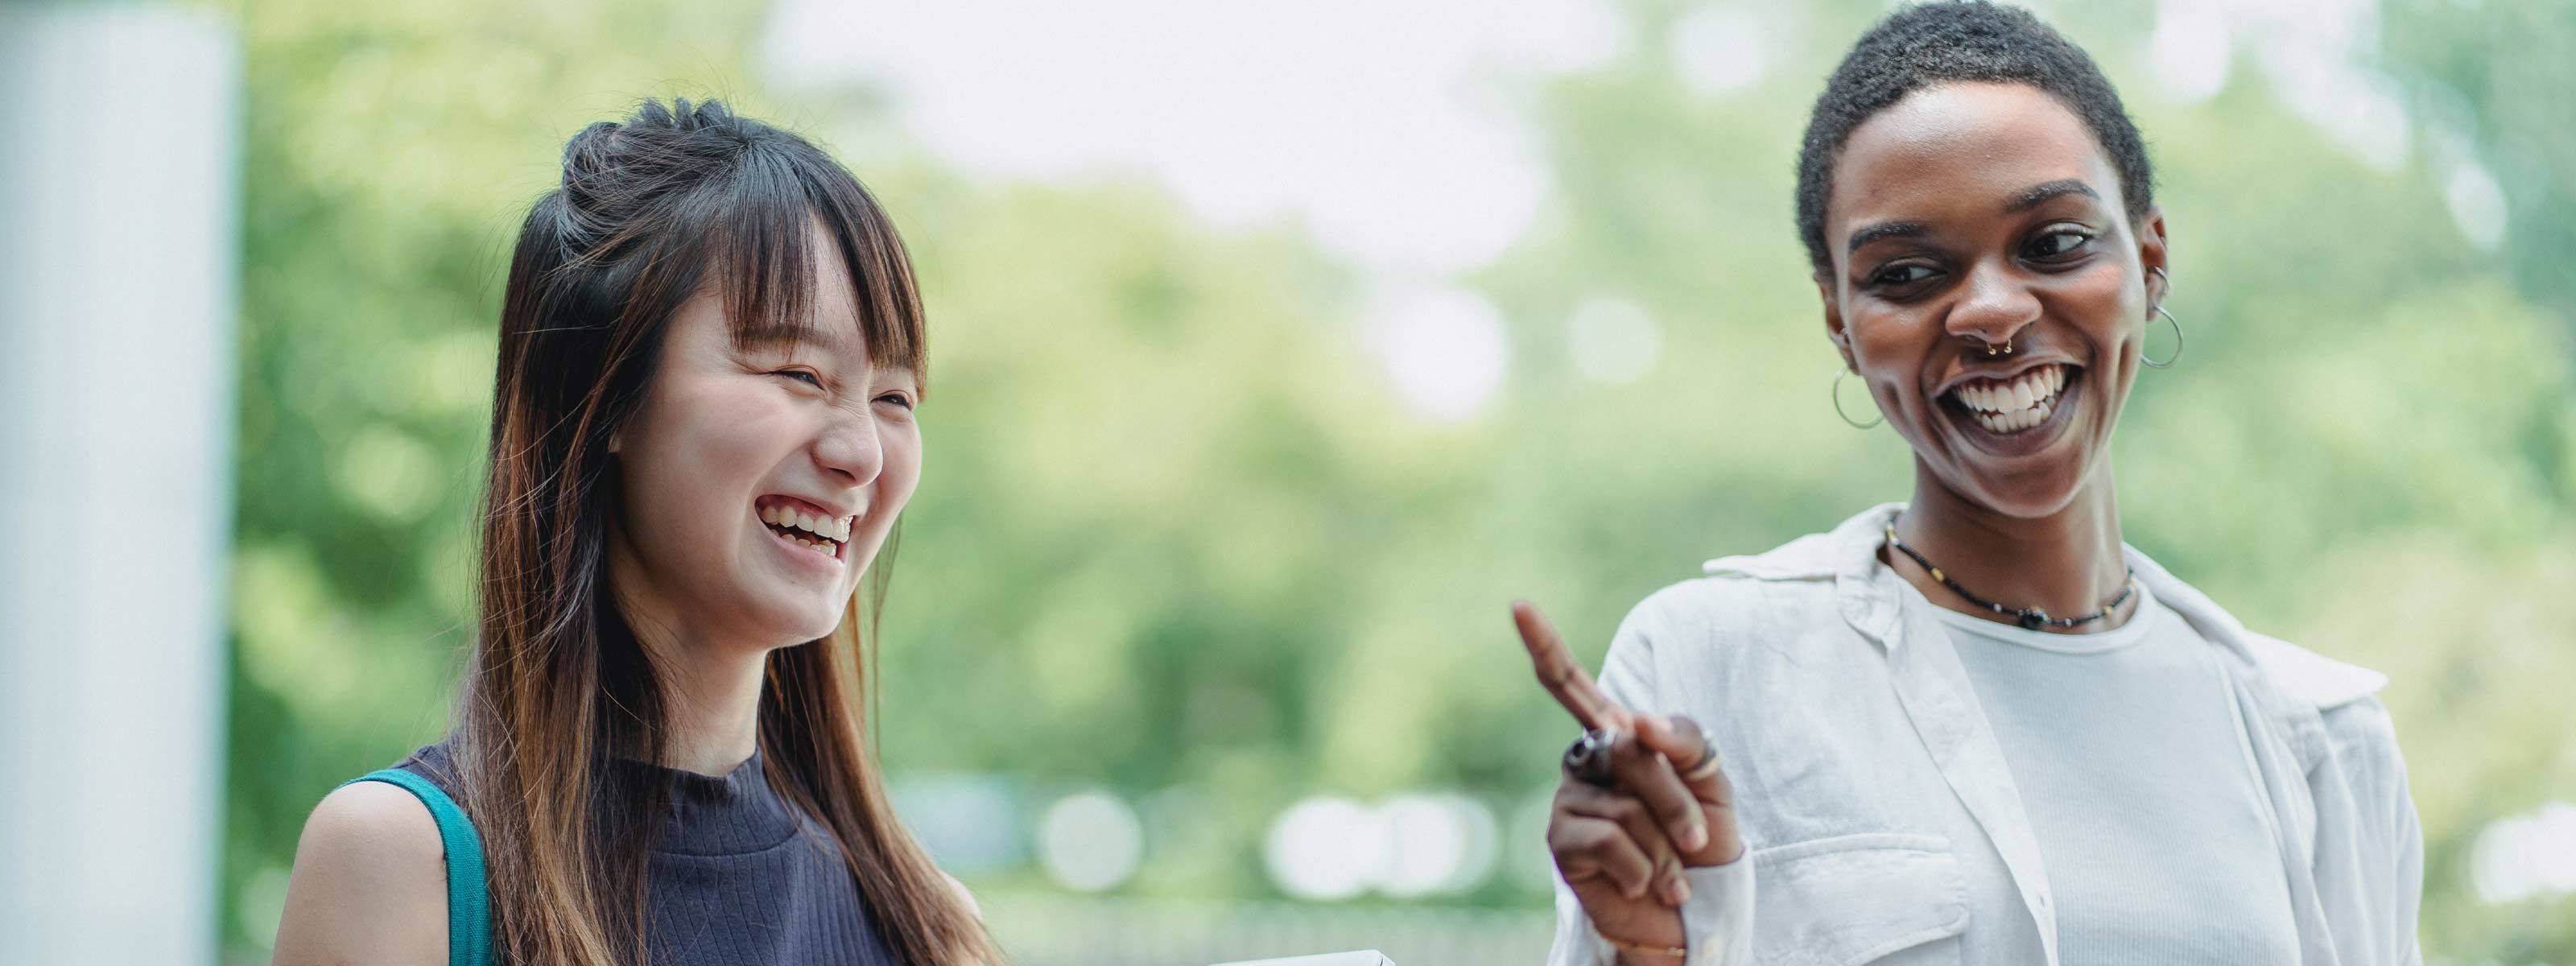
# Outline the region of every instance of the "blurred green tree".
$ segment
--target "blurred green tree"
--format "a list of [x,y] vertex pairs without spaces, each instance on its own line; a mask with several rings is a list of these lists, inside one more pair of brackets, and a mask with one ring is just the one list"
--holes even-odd
[[[226,882],[227,941],[237,960],[261,959],[304,814],[331,786],[435,737],[473,625],[467,592],[497,299],[518,214],[553,181],[563,138],[648,96],[717,94],[832,145],[892,208],[919,261],[934,321],[925,484],[906,516],[880,679],[884,753],[895,772],[1001,772],[1033,793],[1098,783],[1135,798],[1177,788],[1131,896],[1275,899],[1259,863],[1262,826],[1295,796],[1447,786],[1515,807],[1549,786],[1567,724],[1530,682],[1503,613],[1510,596],[1536,597],[1593,659],[1625,608],[1714,555],[1760,550],[1906,492],[1911,464],[1893,436],[1845,429],[1824,398],[1834,363],[1789,218],[1790,161],[1813,89],[1879,4],[1754,8],[1765,58],[1728,87],[1689,80],[1674,26],[1700,8],[1656,0],[1621,8],[1633,40],[1625,57],[1573,75],[1487,78],[1517,95],[1557,187],[1530,236],[1463,285],[1499,309],[1510,351],[1504,384],[1482,411],[1456,422],[1409,410],[1378,371],[1379,291],[1288,223],[1221,233],[1151,186],[1110,178],[1038,186],[967,179],[922,156],[867,92],[778,94],[744,82],[762,3],[346,5],[306,1],[235,6],[250,48],[241,444]],[[2576,794],[2561,695],[2576,663],[2576,434],[2553,270],[2576,254],[2545,181],[2557,148],[2498,150],[2514,239],[2495,253],[2462,240],[2429,153],[2394,173],[2359,164],[2289,115],[2250,74],[2203,103],[2163,101],[2138,66],[2142,3],[2053,12],[2122,81],[2158,155],[2189,355],[2142,379],[2117,448],[2131,538],[2262,629],[2386,672],[2431,849],[2424,935],[2429,954],[2463,960],[2576,960],[2576,905],[2563,898],[2487,904],[2470,887],[2471,849],[2486,823]],[[2565,50],[2576,26],[2488,5],[2424,62],[2469,71],[2479,50]],[[2452,79],[2482,131],[2545,139],[2546,95]],[[1467,902],[1531,910],[1545,901],[1535,837],[1515,824],[1506,867]],[[1035,891],[1035,872],[997,870],[978,886]]]
[[2576,38],[2576,6],[2564,3],[2465,4],[2452,0],[2391,0],[2383,5],[2385,65],[2413,91],[2415,112],[2439,132],[2465,142],[2455,149],[2492,172],[2510,211],[2501,253],[2518,284],[2576,334],[2576,269],[2569,268],[2565,255],[2576,247],[2576,131],[2568,122],[2567,92],[2576,91],[2576,58],[2568,57],[2569,38]]

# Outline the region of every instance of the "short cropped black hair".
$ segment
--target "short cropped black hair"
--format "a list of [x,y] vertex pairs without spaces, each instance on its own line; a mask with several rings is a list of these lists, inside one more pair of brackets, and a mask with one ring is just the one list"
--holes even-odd
[[1825,211],[1832,188],[1832,168],[1851,133],[1871,116],[1917,90],[1950,82],[2005,82],[2027,84],[2058,99],[2082,119],[2115,166],[2130,218],[2142,220],[2152,203],[2152,173],[2143,140],[2114,88],[2088,54],[2024,9],[1972,0],[1928,3],[1903,9],[1885,18],[1859,40],[1831,76],[1813,108],[1798,162],[1797,225],[1817,272],[1832,265],[1824,236]]

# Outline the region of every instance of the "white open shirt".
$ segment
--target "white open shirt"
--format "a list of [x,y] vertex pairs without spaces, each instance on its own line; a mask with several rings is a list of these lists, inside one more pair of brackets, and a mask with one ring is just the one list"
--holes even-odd
[[[1749,853],[1733,864],[1687,871],[1692,896],[1681,910],[1692,966],[1798,964],[1959,964],[1973,932],[1983,962],[2060,964],[2049,877],[2002,753],[1934,607],[1876,558],[1886,523],[1903,504],[1886,504],[1759,556],[1711,560],[1703,578],[1665,588],[1636,606],[1617,632],[1600,678],[1605,694],[1633,710],[1691,715],[1722,751]],[[2253,749],[2289,891],[2304,966],[2395,966],[2422,962],[2416,935],[2423,841],[2389,715],[2375,696],[2386,677],[2256,633],[2130,546],[2122,548],[2137,578],[2221,652]],[[1559,879],[1553,966],[1611,964],[1617,951],[1595,934],[1570,889]]]

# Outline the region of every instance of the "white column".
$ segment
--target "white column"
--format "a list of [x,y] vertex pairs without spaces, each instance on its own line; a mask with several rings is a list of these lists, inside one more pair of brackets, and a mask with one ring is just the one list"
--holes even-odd
[[219,18],[174,4],[0,5],[0,963],[46,964],[203,964],[215,961],[225,722],[225,585],[231,509],[241,70],[237,39]]

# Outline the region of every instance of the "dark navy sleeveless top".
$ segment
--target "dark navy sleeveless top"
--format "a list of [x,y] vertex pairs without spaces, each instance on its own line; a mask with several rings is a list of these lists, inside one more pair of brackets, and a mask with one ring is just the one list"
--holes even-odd
[[[895,960],[883,945],[829,828],[776,794],[766,779],[761,754],[757,752],[725,776],[710,776],[629,760],[613,760],[605,779],[614,783],[660,782],[670,787],[671,816],[648,862],[647,940],[650,963],[660,966],[771,966],[777,964],[828,966],[894,966]],[[416,774],[456,797],[448,748],[442,743],[423,747],[394,767]]]

